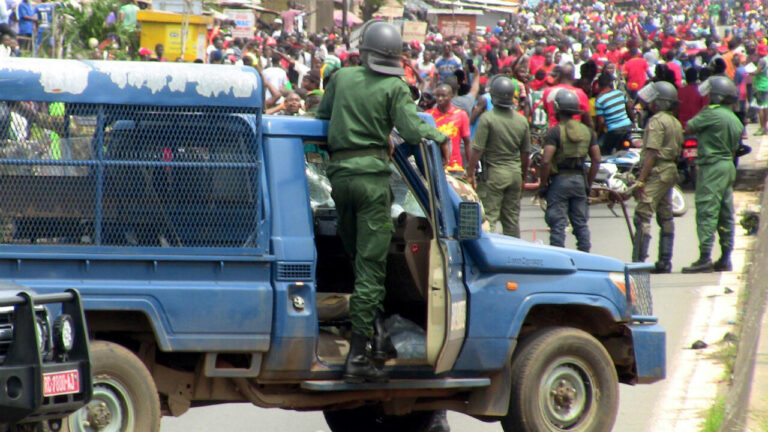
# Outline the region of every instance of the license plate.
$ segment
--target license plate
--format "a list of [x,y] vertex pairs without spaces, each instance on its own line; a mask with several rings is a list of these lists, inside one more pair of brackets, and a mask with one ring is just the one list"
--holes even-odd
[[683,149],[683,150],[682,154],[683,158],[696,158],[697,156],[697,148],[690,148],[686,149]]
[[45,397],[52,396],[79,393],[80,391],[80,387],[79,370],[67,371],[43,374],[43,392]]

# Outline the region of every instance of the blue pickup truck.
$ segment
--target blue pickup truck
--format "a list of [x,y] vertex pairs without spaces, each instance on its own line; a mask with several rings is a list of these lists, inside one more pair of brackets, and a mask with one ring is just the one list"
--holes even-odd
[[505,431],[610,431],[617,415],[619,383],[640,384],[663,380],[665,373],[665,333],[652,314],[648,266],[622,263],[614,259],[535,244],[483,231],[479,204],[461,199],[446,178],[434,143],[403,143],[393,155],[391,166],[395,230],[388,258],[386,315],[405,330],[398,358],[386,362],[389,383],[349,384],[341,380],[349,330],[347,300],[353,286],[353,273],[336,232],[335,211],[324,169],[327,162],[326,122],[310,118],[262,115],[263,88],[258,72],[248,67],[141,62],[9,59],[0,64],[0,280],[27,286],[42,294],[71,288],[81,292],[89,333],[94,384],[92,402],[68,418],[63,430],[159,431],[161,415],[179,416],[194,406],[246,401],[262,407],[323,411],[332,432],[423,430],[439,410],[450,409],[488,421],[500,421]]

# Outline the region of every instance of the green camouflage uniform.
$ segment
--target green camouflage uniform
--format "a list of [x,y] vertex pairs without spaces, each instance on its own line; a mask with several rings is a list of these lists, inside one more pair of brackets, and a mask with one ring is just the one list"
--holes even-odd
[[331,161],[327,171],[332,185],[332,195],[337,207],[339,222],[338,227],[346,252],[352,257],[355,276],[355,288],[350,300],[350,315],[353,331],[369,337],[373,335],[373,321],[381,310],[386,291],[384,286],[387,254],[394,229],[390,212],[392,197],[389,178],[388,136],[394,126],[408,143],[418,143],[423,137],[441,143],[447,137],[420,119],[407,86],[399,77],[382,75],[360,66],[340,69],[333,75],[316,114],[318,118],[330,118],[328,139]]
[[484,151],[485,165],[482,169],[487,172],[477,181],[477,190],[492,231],[497,233],[497,222],[501,221],[503,234],[520,238],[519,219],[522,182],[521,154],[530,152],[531,139],[528,122],[525,117],[512,110],[495,107],[481,115],[471,144],[473,149]]
[[736,169],[733,162],[743,129],[743,125],[731,109],[720,105],[711,105],[703,110],[695,117],[688,122],[688,127],[698,136],[697,175],[695,197],[697,232],[699,243],[700,255],[709,257],[713,246],[715,230],[717,230],[722,250],[730,252],[733,247],[734,234],[733,187],[736,176]]
[[678,177],[676,161],[680,154],[683,141],[683,130],[679,121],[670,113],[666,111],[660,111],[650,118],[643,135],[643,146],[641,156],[641,167],[649,150],[656,150],[657,154],[654,166],[645,180],[644,194],[636,198],[637,202],[634,215],[634,223],[636,232],[633,250],[633,261],[642,262],[647,258],[647,245],[650,239],[651,231],[651,219],[655,211],[657,223],[660,227],[659,250],[659,261],[666,262],[671,261],[674,233],[674,220],[671,197],[673,188],[677,182]]

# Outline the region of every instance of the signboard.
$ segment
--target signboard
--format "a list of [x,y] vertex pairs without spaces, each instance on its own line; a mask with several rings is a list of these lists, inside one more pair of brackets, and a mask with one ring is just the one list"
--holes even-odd
[[466,36],[469,32],[474,31],[476,24],[476,16],[472,15],[462,15],[457,14],[453,15],[438,15],[438,28],[440,32],[444,37],[459,36]]
[[424,42],[427,29],[428,23],[424,22],[414,21],[407,21],[403,22],[402,33],[402,37],[403,41],[409,42],[413,40],[417,40],[422,43]]
[[249,39],[253,37],[253,35],[255,24],[255,19],[253,11],[249,9],[225,9],[224,14],[235,23],[232,33],[232,37],[239,37]]

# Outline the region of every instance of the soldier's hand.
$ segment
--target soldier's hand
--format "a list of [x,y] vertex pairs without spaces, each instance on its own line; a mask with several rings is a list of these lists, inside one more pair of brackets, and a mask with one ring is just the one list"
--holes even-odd
[[469,173],[465,174],[465,180],[471,185],[473,189],[476,189],[476,180],[474,174],[475,173]]
[[636,200],[640,200],[644,197],[645,193],[645,187],[644,183],[640,182],[637,182],[635,186],[633,191],[632,192],[633,195]]

